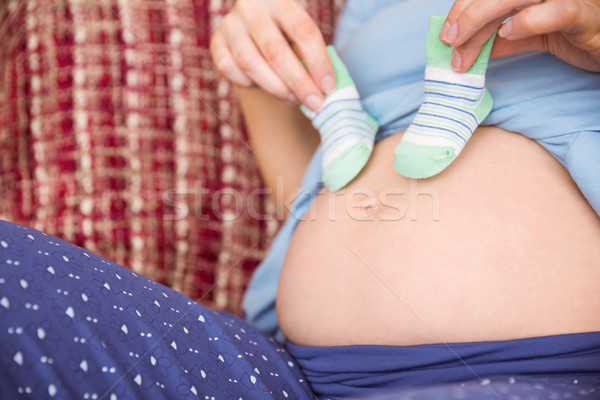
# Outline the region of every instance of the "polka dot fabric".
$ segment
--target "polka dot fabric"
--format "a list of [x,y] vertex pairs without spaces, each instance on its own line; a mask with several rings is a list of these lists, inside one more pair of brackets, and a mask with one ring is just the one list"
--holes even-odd
[[198,304],[179,293],[87,251],[39,231],[0,221],[0,399],[29,398],[88,399],[310,399],[314,397],[299,368],[282,346],[273,339],[265,336],[237,317],[221,311],[214,311]]

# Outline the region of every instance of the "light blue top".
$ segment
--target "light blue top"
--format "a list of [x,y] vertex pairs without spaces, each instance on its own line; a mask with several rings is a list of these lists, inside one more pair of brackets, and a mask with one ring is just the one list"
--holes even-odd
[[[493,109],[483,123],[522,133],[538,142],[566,167],[593,208],[600,216],[600,74],[588,72],[572,66],[547,53],[531,52],[490,61],[486,76],[486,86],[494,99]],[[354,80],[366,110],[380,123],[377,140],[408,127],[423,100],[423,81],[425,65],[425,44],[429,15],[446,15],[453,2],[448,0],[348,0],[339,20],[334,43]],[[275,314],[275,298],[281,266],[294,230],[321,188],[321,148],[316,152],[305,174],[300,195],[292,206],[290,215],[275,238],[268,256],[254,274],[243,303],[246,318],[260,329],[282,338]],[[556,215],[560,215],[560,205],[557,205]]]

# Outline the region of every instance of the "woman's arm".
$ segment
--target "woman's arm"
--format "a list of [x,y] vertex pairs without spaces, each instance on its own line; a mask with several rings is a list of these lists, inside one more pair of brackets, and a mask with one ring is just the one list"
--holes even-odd
[[257,157],[261,173],[267,188],[271,190],[272,198],[276,206],[278,219],[287,217],[292,200],[295,196],[295,192],[300,186],[303,174],[320,140],[318,133],[296,105],[286,103],[260,89],[237,86],[237,92],[248,130],[252,147]]
[[[272,193],[277,209],[277,217],[283,219],[288,213],[287,199],[299,188],[303,174],[319,141],[318,134],[296,105],[288,104],[303,102],[310,110],[319,111],[324,100],[323,93],[334,90],[336,85],[334,69],[328,57],[323,37],[317,26],[297,0],[237,0],[233,8],[223,19],[211,38],[210,50],[217,68],[222,74],[236,85],[245,120],[264,181]],[[281,99],[287,99],[288,103],[284,103]]]

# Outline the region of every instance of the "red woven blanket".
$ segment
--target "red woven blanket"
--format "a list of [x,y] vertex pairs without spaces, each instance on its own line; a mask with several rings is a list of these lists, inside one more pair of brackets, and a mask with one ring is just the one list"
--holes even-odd
[[[56,235],[133,269],[210,306],[238,313],[242,294],[253,270],[264,255],[278,223],[269,214],[269,206],[243,126],[231,85],[217,74],[208,50],[211,31],[234,2],[225,0],[9,0],[0,2],[0,217]],[[340,0],[308,0],[304,3],[329,40]]]

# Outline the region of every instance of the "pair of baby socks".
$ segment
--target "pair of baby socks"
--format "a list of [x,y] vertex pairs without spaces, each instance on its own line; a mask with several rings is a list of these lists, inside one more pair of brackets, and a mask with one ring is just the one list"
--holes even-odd
[[[475,129],[489,113],[494,100],[484,86],[487,66],[492,44],[493,37],[487,41],[473,66],[464,73],[454,72],[450,66],[452,47],[439,41],[439,34],[445,20],[445,16],[431,16],[426,44],[425,97],[420,109],[395,150],[394,166],[397,172],[410,178],[427,178],[440,172],[453,162],[464,147]],[[336,72],[337,86],[335,91],[326,96],[322,111],[314,112],[302,107],[303,112],[308,116],[321,135],[323,154],[323,179],[325,186],[334,191],[343,187],[358,175],[370,157],[378,127],[377,121],[364,110],[357,91],[346,68],[332,47],[327,48]]]

